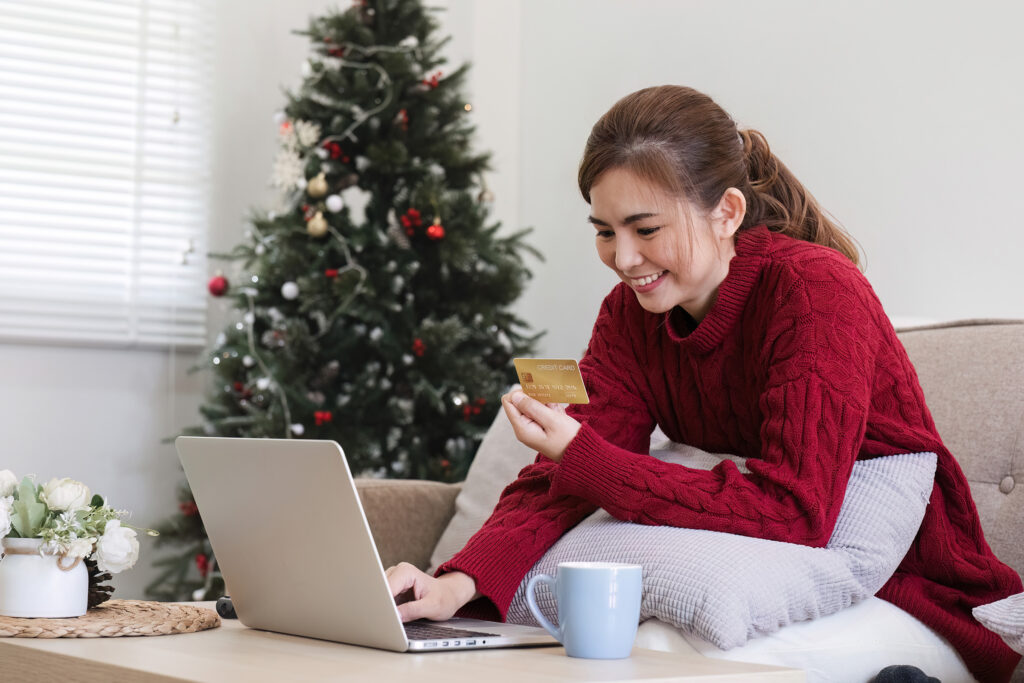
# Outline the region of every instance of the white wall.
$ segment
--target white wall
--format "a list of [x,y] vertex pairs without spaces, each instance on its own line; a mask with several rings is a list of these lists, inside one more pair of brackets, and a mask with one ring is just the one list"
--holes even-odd
[[549,330],[544,352],[554,355],[579,353],[585,344],[600,299],[614,281],[594,255],[586,208],[575,186],[575,172],[590,126],[617,98],[642,87],[667,83],[688,84],[711,95],[743,125],[762,130],[778,155],[859,241],[866,255],[866,272],[891,316],[942,319],[989,316],[1024,317],[1024,270],[1016,262],[1024,246],[1024,226],[1015,202],[1023,179],[1024,129],[1015,122],[1024,106],[1024,48],[1016,33],[1024,18],[1024,5],[1008,2],[919,2],[778,0],[766,4],[735,0],[668,1],[646,0],[523,0],[521,23],[520,221],[538,227],[536,242],[549,258],[520,307],[526,317]]

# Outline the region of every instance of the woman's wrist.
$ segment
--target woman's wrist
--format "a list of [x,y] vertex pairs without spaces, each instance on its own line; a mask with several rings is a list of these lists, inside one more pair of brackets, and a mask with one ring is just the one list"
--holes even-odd
[[476,590],[476,583],[474,579],[467,574],[459,571],[451,571],[437,578],[449,584],[455,595],[460,607],[482,596]]

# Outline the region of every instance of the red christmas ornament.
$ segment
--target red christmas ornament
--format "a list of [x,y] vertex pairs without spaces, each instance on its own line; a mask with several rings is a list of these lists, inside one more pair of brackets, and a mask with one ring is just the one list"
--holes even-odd
[[423,226],[422,225],[421,213],[415,208],[410,208],[404,215],[400,217],[400,221],[405,228],[406,234],[411,237],[415,234],[415,228]]
[[194,516],[198,513],[198,509],[197,505],[193,500],[188,502],[183,502],[179,504],[179,508],[183,515],[189,517]]
[[437,88],[439,84],[439,80],[443,72],[439,71],[433,75],[428,78],[423,80],[423,84],[427,86],[432,89]]
[[209,558],[204,554],[199,553],[195,557],[195,562],[198,570],[201,577],[205,578],[209,572]]
[[333,416],[331,411],[314,411],[314,418],[316,426],[321,426],[326,423],[332,421]]
[[450,461],[446,459],[441,459],[440,464],[444,469],[448,469],[451,465]]
[[331,159],[335,160],[339,160],[343,163],[348,163],[351,159],[344,152],[338,143],[331,141],[325,141],[321,146],[327,150],[328,150]]
[[280,124],[279,129],[279,133],[282,135],[286,134],[292,127],[291,121],[285,120]]
[[229,285],[228,280],[220,273],[211,278],[208,283],[208,290],[212,296],[218,297],[222,296],[227,292]]
[[425,353],[426,347],[425,343],[419,338],[415,338],[412,346],[412,350],[414,354],[418,357],[422,357]]
[[233,383],[233,387],[236,392],[242,392],[244,388],[244,384],[240,381],[236,381]]
[[469,421],[472,415],[472,406],[468,404],[463,406],[463,417],[465,421]]
[[338,269],[332,269],[326,269],[324,272],[325,277],[335,279],[338,275]]
[[396,117],[396,122],[401,126],[403,131],[408,131],[409,117],[406,109],[401,109]]
[[445,234],[445,230],[439,218],[435,218],[433,224],[427,228],[426,233],[431,240],[438,241],[444,238]]

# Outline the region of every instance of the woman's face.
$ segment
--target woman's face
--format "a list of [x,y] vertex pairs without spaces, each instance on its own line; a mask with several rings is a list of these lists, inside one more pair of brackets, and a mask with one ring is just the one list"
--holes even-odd
[[691,210],[685,202],[625,169],[615,168],[602,174],[590,190],[592,214],[589,219],[596,229],[596,247],[602,262],[610,268],[634,291],[641,306],[650,313],[664,313],[679,305],[697,321],[702,320],[712,305],[719,286],[727,274],[729,262],[735,253],[731,229],[728,234],[712,225],[712,219]]

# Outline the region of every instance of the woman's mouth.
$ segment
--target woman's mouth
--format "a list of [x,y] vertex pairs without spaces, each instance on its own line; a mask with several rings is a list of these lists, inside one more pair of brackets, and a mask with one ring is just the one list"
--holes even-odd
[[639,293],[649,292],[658,286],[663,278],[667,273],[668,270],[638,278],[629,278],[629,283],[634,290]]

